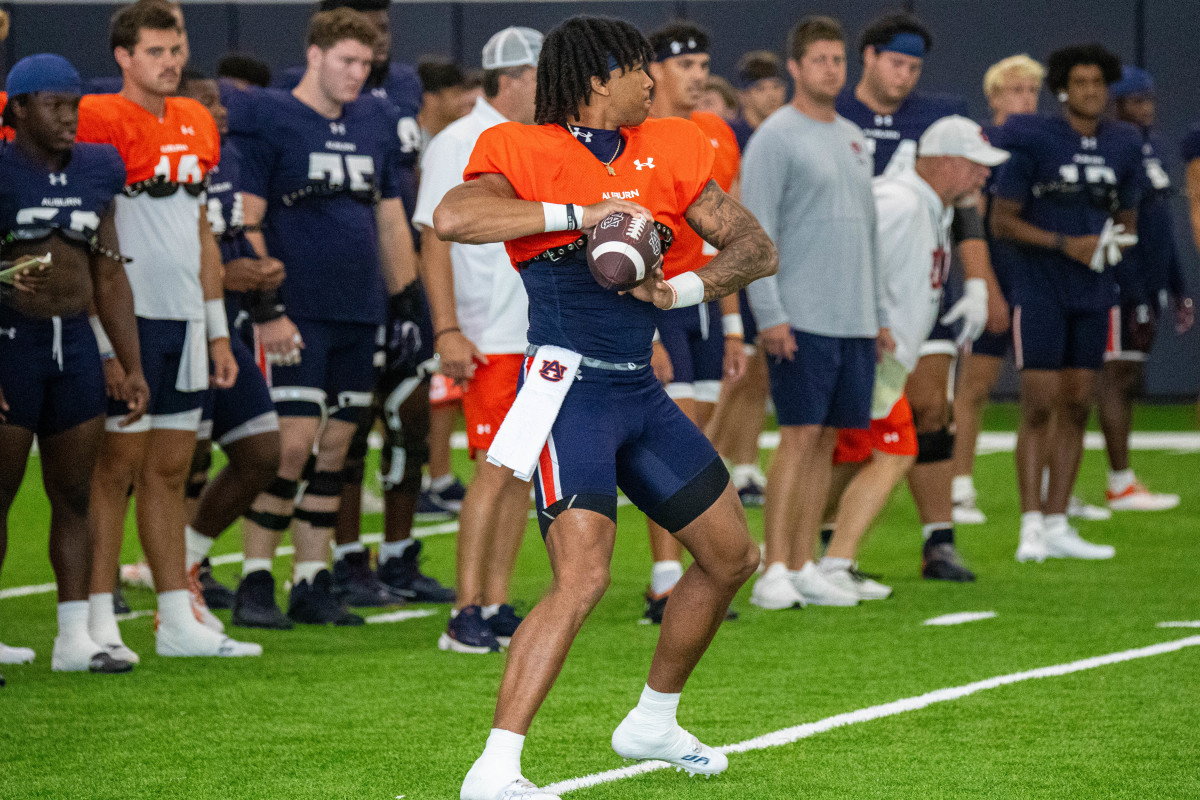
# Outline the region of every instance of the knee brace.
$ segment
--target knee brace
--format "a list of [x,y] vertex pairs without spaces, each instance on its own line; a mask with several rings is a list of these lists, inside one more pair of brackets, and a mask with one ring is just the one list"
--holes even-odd
[[[344,484],[343,471],[332,472],[328,471],[314,471],[308,481],[300,501],[305,497],[324,498],[335,498],[340,497]],[[314,527],[327,528],[332,528],[336,526],[338,511],[318,511],[297,507],[293,515],[295,519],[306,522]]]
[[381,453],[380,483],[385,490],[415,490],[419,488],[422,467],[428,461],[429,449],[427,440],[429,429],[429,403],[405,403],[415,391],[426,391],[427,383],[417,375],[403,380],[386,398],[383,406],[385,427],[385,443]]
[[917,434],[918,452],[916,459],[917,464],[935,463],[950,460],[953,456],[954,443],[955,437],[948,427],[944,427],[936,431]]
[[[277,532],[282,532],[288,528],[293,514],[280,514],[252,509],[244,515],[246,519],[265,529]],[[276,475],[263,491],[267,495],[290,502],[295,502],[298,487],[298,481],[285,479]]]

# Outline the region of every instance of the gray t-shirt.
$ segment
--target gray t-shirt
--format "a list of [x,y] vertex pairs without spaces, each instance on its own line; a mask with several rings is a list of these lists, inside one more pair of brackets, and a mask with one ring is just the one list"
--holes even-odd
[[875,338],[880,327],[886,327],[883,278],[877,265],[875,208],[872,191],[873,161],[860,128],[839,115],[834,122],[819,122],[787,104],[766,120],[751,138],[742,163],[742,200],[776,245],[779,255],[778,274],[753,282],[746,291],[759,329],[786,323],[801,331],[833,337]]

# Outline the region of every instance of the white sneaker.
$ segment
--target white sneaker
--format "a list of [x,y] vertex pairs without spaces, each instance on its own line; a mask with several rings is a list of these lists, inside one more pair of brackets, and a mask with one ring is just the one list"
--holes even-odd
[[[140,658],[137,653],[128,648],[121,640],[114,642],[103,642],[97,641],[97,643],[109,656],[115,660],[128,662],[135,665],[140,663]],[[95,640],[94,632],[91,637]]]
[[840,606],[845,607],[858,605],[860,599],[856,591],[840,587],[831,583],[814,562],[806,562],[802,570],[790,572],[791,583],[807,604],[822,606]]
[[1089,560],[1104,560],[1113,558],[1115,554],[1115,548],[1110,545],[1101,545],[1089,542],[1081,538],[1076,530],[1068,525],[1064,525],[1055,530],[1046,530],[1043,534],[1047,556],[1053,558],[1071,558]]
[[222,621],[213,614],[207,606],[199,579],[200,565],[198,561],[187,572],[187,583],[192,613],[198,622],[216,633],[223,633],[225,629]]
[[1106,493],[1108,507],[1115,511],[1160,511],[1173,509],[1180,504],[1180,495],[1151,492],[1137,480],[1120,492],[1115,492],[1110,489]]
[[805,600],[796,590],[790,578],[786,565],[781,562],[777,562],[769,567],[762,576],[757,579],[752,590],[751,603],[766,610],[779,610],[805,606]]
[[854,590],[861,600],[880,600],[889,598],[894,590],[890,587],[864,575],[857,570],[857,562],[846,572],[853,583]]
[[166,657],[241,657],[260,656],[262,652],[261,644],[236,641],[201,625],[190,623],[186,625],[159,625],[156,632],[156,651],[158,655]]
[[60,672],[90,672],[96,674],[115,674],[129,672],[133,667],[133,663],[114,658],[103,648],[86,636],[69,640],[60,635],[55,638],[52,659],[52,670]]
[[522,776],[510,780],[491,773],[481,756],[472,767],[465,778],[460,791],[460,800],[561,800],[560,796],[543,791]]
[[953,522],[957,525],[973,525],[984,524],[988,521],[986,515],[976,506],[973,500],[968,503],[955,503],[952,510],[952,516]]
[[987,521],[986,515],[977,508],[977,493],[974,487],[972,476],[955,476],[952,482],[953,522],[960,525],[983,524]]
[[0,664],[21,664],[32,663],[35,658],[35,652],[32,648],[18,647],[13,647],[0,643]]
[[679,771],[708,776],[718,774],[726,770],[728,766],[728,758],[715,749],[702,743],[694,736],[677,724],[667,733],[649,733],[636,707],[624,719],[612,735],[612,746],[614,751],[623,758],[637,760],[661,760],[673,766]]
[[1043,528],[1039,525],[1022,525],[1020,531],[1020,538],[1015,557],[1019,563],[1031,562],[1042,563],[1047,557],[1047,550],[1043,535]]
[[1112,511],[1107,508],[1086,503],[1076,496],[1072,495],[1069,500],[1067,512],[1068,517],[1082,519],[1086,521],[1106,521],[1112,518]]

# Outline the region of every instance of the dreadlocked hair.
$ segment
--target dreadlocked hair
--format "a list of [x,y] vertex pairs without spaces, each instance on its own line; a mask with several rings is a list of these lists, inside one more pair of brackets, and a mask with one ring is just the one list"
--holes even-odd
[[577,119],[580,105],[590,105],[591,78],[595,77],[606,83],[610,73],[610,58],[623,70],[639,69],[653,60],[653,51],[649,43],[637,28],[622,20],[581,15],[570,18],[545,36],[538,65],[535,120],[538,124],[564,124]]

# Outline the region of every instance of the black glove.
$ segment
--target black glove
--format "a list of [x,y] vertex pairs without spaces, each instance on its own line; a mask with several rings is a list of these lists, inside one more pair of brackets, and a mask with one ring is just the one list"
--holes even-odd
[[412,282],[398,293],[389,298],[387,323],[385,329],[385,363],[387,371],[410,373],[414,372],[417,365],[422,344],[421,330],[417,322],[421,313],[421,295],[416,282]]

